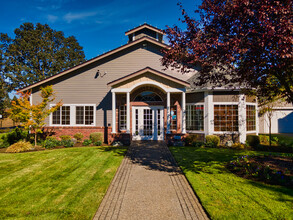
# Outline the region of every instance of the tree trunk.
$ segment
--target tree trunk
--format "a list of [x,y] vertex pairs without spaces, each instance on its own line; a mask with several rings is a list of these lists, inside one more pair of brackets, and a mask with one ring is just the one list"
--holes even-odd
[[37,132],[35,132],[35,146],[37,146]]

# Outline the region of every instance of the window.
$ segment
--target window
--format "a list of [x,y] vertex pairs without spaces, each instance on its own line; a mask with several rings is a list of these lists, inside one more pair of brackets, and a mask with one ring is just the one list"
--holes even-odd
[[119,129],[122,130],[126,130],[127,128],[127,106],[123,105],[124,106],[120,106],[119,111]]
[[76,124],[79,125],[93,125],[94,123],[94,106],[76,106]]
[[155,93],[151,91],[146,91],[142,92],[135,97],[134,101],[152,102],[155,101],[162,101],[161,97]]
[[52,121],[52,125],[72,125],[70,126],[77,125],[94,125],[94,105],[62,105],[57,111],[53,112],[51,117]]
[[59,109],[54,112],[53,111],[52,120],[52,124],[55,125],[69,125],[70,123],[70,106],[61,106]]
[[238,131],[238,106],[236,105],[214,105],[214,130],[217,131]]
[[170,129],[173,130],[177,130],[177,106],[171,106],[170,109],[170,124],[171,122]]
[[256,129],[256,109],[255,105],[247,105],[246,108],[246,125],[247,131],[255,131]]
[[186,105],[186,129],[188,130],[203,131],[204,129],[204,106],[202,105]]

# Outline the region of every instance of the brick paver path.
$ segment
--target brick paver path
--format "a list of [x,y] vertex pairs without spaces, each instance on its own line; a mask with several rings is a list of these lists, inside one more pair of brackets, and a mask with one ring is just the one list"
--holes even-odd
[[166,145],[164,142],[152,141],[137,141],[132,143],[125,158],[123,160],[94,218],[95,220],[102,219],[165,219],[208,219],[208,218],[193,192]]

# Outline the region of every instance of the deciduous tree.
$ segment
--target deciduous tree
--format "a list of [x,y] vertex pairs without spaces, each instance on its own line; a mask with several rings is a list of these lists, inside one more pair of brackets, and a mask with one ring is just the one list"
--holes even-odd
[[18,89],[36,82],[56,74],[69,68],[79,64],[85,60],[85,56],[82,48],[74,36],[66,37],[64,36],[63,32],[51,29],[47,24],[43,25],[39,23],[35,25],[31,23],[24,23],[14,31],[15,37],[14,39],[10,38],[7,34],[0,34],[1,38],[1,46],[5,48],[4,59],[3,57],[4,65],[4,73],[5,81],[10,85],[12,89]]
[[37,145],[37,137],[38,133],[42,133],[42,129],[45,125],[45,120],[49,115],[55,111],[63,104],[59,101],[56,105],[52,107],[48,107],[48,103],[49,103],[55,100],[54,92],[52,86],[47,86],[41,89],[41,95],[42,101],[37,104],[31,104],[29,98],[31,93],[29,91],[25,92],[19,92],[20,99],[19,97],[16,101],[11,102],[12,107],[9,110],[10,116],[12,120],[21,122],[25,129],[30,130],[34,133],[35,139],[35,145]]
[[169,27],[166,31],[170,44],[170,49],[166,51],[163,60],[163,64],[167,67],[172,67],[179,68],[183,72],[190,68],[201,66],[199,77],[194,81],[194,85],[201,86],[209,82],[216,86],[224,86],[230,83],[239,86],[257,89],[258,95],[270,98],[272,89],[276,95],[280,95],[286,98],[289,102],[293,103],[293,4],[292,0],[284,0],[280,1],[276,0],[203,0],[201,5],[196,12],[200,14],[200,19],[195,19],[188,15],[182,6],[183,21],[186,25],[186,30],[182,30],[176,26],[172,28]]

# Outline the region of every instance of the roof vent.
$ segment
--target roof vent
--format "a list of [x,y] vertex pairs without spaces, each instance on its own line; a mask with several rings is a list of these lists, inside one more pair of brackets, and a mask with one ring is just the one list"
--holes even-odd
[[164,33],[163,30],[159,29],[148,24],[143,24],[126,32],[125,35],[129,37],[129,43],[143,37],[147,37],[155,39],[158,41],[163,43],[163,37]]

